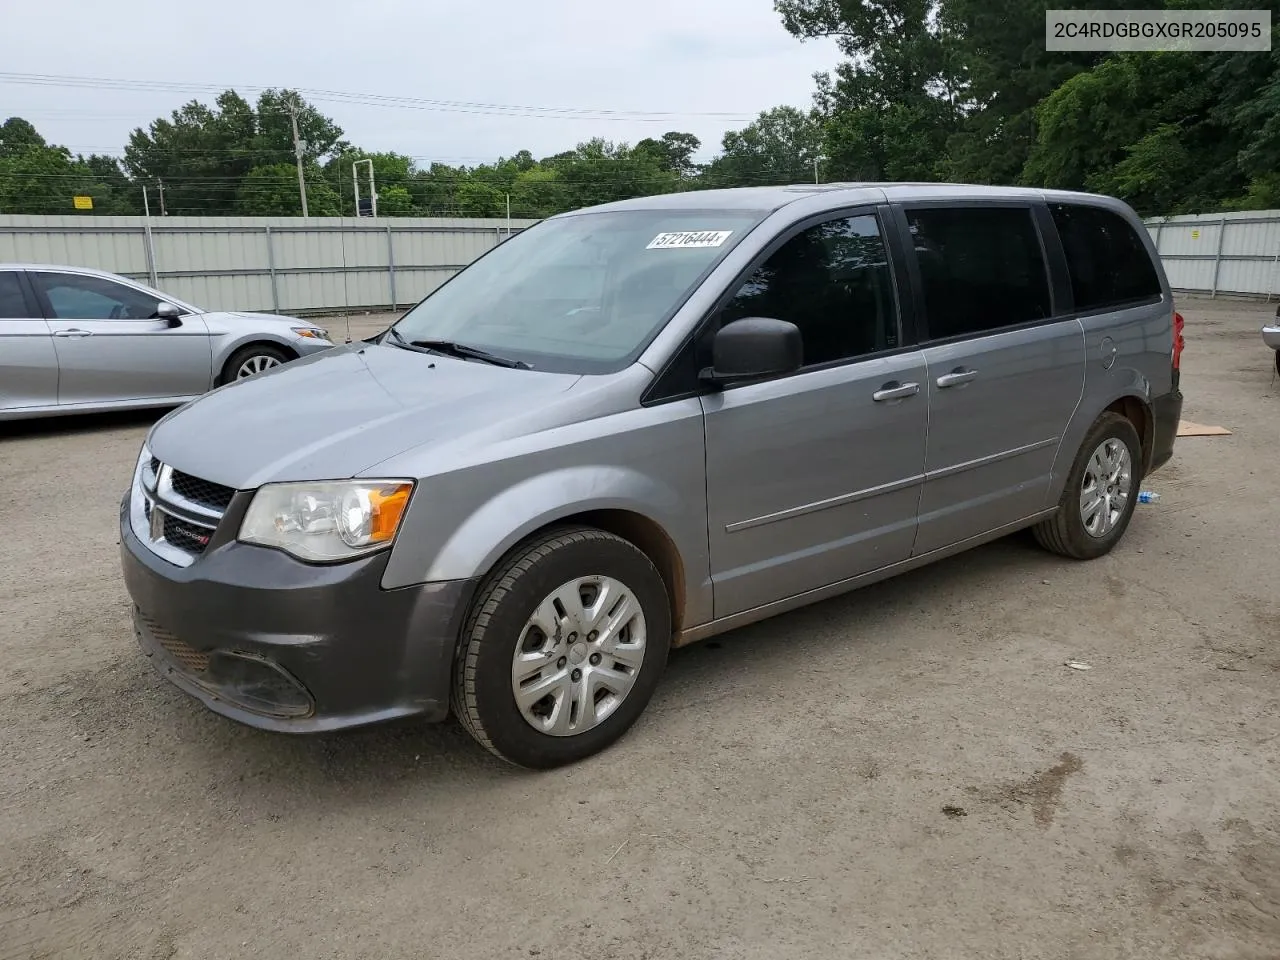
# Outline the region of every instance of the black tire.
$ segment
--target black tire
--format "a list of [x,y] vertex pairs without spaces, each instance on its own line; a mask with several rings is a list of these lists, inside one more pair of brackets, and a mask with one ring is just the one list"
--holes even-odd
[[232,355],[224,366],[218,383],[223,384],[232,382],[237,379],[237,373],[242,366],[252,358],[259,357],[269,358],[280,364],[286,363],[295,357],[282,348],[268,343],[253,343],[239,349]]
[[[1108,553],[1122,537],[1133,515],[1143,477],[1141,443],[1136,430],[1128,419],[1116,413],[1106,412],[1099,417],[1084,438],[1073,464],[1056,514],[1033,528],[1033,533],[1040,546],[1052,552],[1077,560],[1093,559]],[[1081,515],[1080,496],[1089,459],[1100,445],[1110,439],[1118,440],[1127,447],[1132,465],[1132,481],[1123,514],[1104,536],[1095,536],[1089,533]]]
[[[603,750],[621,737],[641,714],[651,698],[667,659],[671,638],[671,608],[664,583],[649,558],[630,542],[595,528],[575,527],[553,530],[522,543],[509,553],[480,585],[464,628],[455,664],[452,703],[454,713],[471,736],[492,753],[511,763],[534,769],[546,769],[572,763]],[[512,688],[512,665],[526,624],[538,606],[556,590],[577,577],[608,576],[620,581],[634,596],[644,617],[646,638],[642,660],[632,686],[612,712],[595,726],[575,735],[555,736],[536,729],[521,713]]]

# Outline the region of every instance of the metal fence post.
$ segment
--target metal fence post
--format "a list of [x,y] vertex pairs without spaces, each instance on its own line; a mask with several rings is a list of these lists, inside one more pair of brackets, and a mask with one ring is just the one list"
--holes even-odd
[[270,224],[265,224],[265,230],[268,264],[273,305],[273,310],[278,313],[280,309],[280,304],[275,266],[272,232]]
[[1227,220],[1224,215],[1219,222],[1219,234],[1215,258],[1212,284],[1211,289],[1211,299],[1216,298],[1216,294],[1218,289],[1219,275],[1223,246],[1227,224]]
[[397,310],[397,298],[395,268],[392,226],[389,222],[386,227],[389,280],[389,286],[391,301],[391,308],[393,312]]
[[1280,280],[1280,247],[1278,247],[1276,256],[1273,261],[1272,277],[1270,282],[1267,287],[1266,303],[1269,304],[1273,292],[1280,292],[1277,288],[1277,281]]
[[1162,256],[1163,252],[1160,246],[1164,224],[1163,220],[1156,224],[1156,231],[1154,239],[1157,255]]
[[143,228],[143,234],[147,266],[150,284],[154,288],[158,288],[158,278],[153,234],[149,218],[145,218]]

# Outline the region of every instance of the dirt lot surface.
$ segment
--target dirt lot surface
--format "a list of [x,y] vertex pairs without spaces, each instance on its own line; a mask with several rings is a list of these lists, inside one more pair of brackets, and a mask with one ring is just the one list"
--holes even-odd
[[869,958],[1280,958],[1280,391],[1258,331],[1269,311],[1258,305],[1187,302],[1186,418],[1235,430],[1233,437],[1179,440],[1175,461],[1147,482],[1164,499],[1141,510],[1116,552],[1088,565],[1055,560],[1019,536],[883,584],[676,653],[656,698],[633,732],[607,754],[567,770],[535,775],[505,766],[472,745],[456,726],[411,723],[307,740],[255,732],[214,716],[154,674],[135,648],[117,562],[117,504],[151,417],[83,419],[8,427],[0,441],[0,663],[0,957],[203,958]]

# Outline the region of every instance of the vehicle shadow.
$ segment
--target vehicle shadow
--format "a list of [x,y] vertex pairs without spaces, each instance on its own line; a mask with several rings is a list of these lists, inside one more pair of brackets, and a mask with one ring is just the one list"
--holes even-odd
[[[716,701],[733,696],[735,690],[766,686],[770,677],[792,668],[797,660],[816,661],[854,644],[880,644],[867,647],[868,656],[893,658],[889,637],[918,629],[919,609],[937,595],[979,591],[1005,569],[1021,568],[1037,580],[1063,562],[1037,549],[1026,535],[1017,535],[873,586],[731,632],[673,652],[659,690],[636,728],[616,749],[629,749],[635,738],[663,737],[664,727],[699,728],[703,722],[696,714],[721,710]],[[239,757],[257,772],[243,781],[240,788],[262,793],[262,802],[339,797],[345,802],[398,789],[433,794],[500,786],[517,778],[558,778],[599,761],[597,757],[563,770],[537,773],[511,766],[478,747],[452,718],[441,725],[408,720],[352,731],[297,738],[254,731],[202,711],[199,720],[161,725],[197,734],[191,751],[205,754],[211,738],[221,743],[215,755]],[[199,708],[174,690],[164,709],[189,714]],[[859,624],[874,616],[882,624],[876,641],[859,636]],[[793,709],[808,709],[798,701]]]
[[167,413],[170,408],[148,408],[148,409],[101,413],[92,413],[14,420],[0,421],[0,440],[68,437],[128,429],[149,427]]

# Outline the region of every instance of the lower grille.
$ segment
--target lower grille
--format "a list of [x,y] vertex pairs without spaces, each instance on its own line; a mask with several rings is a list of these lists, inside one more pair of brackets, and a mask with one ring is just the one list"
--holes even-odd
[[210,655],[200,651],[189,645],[144,614],[139,614],[139,617],[160,646],[178,665],[190,673],[201,674],[208,669],[210,662]]

